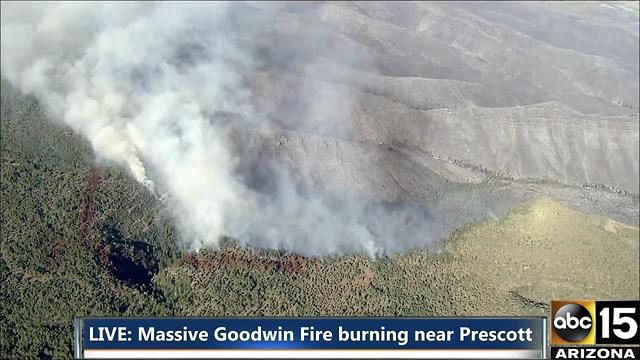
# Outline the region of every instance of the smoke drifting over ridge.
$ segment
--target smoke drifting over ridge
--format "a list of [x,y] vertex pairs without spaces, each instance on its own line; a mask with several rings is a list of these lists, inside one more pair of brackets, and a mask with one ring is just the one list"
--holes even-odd
[[[349,100],[323,93],[323,87],[301,83],[286,110],[276,109],[273,114],[258,110],[247,75],[260,72],[268,60],[277,66],[293,68],[303,77],[306,70],[304,56],[266,52],[259,43],[274,13],[244,4],[210,3],[46,3],[38,4],[2,3],[2,75],[25,93],[35,94],[54,119],[62,121],[89,140],[98,158],[126,167],[134,178],[152,192],[168,199],[182,232],[182,245],[191,249],[216,246],[224,234],[249,245],[289,250],[312,255],[363,252],[373,256],[431,243],[442,230],[441,221],[423,207],[409,205],[393,205],[370,202],[349,194],[320,193],[309,191],[283,161],[261,156],[260,145],[251,134],[278,128],[341,137],[347,136],[351,130]],[[365,61],[342,51],[340,62]],[[297,99],[312,99],[300,111]],[[302,36],[299,41],[320,41]]]

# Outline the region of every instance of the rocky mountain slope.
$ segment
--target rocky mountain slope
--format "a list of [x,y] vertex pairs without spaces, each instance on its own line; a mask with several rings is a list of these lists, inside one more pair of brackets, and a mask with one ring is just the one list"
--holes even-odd
[[[587,16],[571,6],[557,9],[538,3],[490,4],[439,3],[336,3],[278,6],[254,4],[268,11],[277,11],[277,21],[267,34],[272,44],[261,43],[266,53],[287,54],[287,59],[274,59],[268,72],[252,77],[260,109],[288,118],[296,115],[287,106],[287,100],[300,93],[300,84],[313,80],[322,91],[304,102],[311,109],[325,98],[337,98],[351,107],[350,115],[355,121],[346,138],[336,140],[391,147],[412,152],[416,156],[463,162],[517,178],[550,178],[568,184],[602,184],[638,194],[638,36],[630,30],[638,18],[603,6],[590,9]],[[315,31],[323,45],[295,42],[296,35]],[[338,107],[333,114],[328,108],[326,117],[345,118]],[[343,133],[333,129],[323,129],[332,135]],[[292,66],[297,60],[304,64],[303,69]],[[297,129],[316,132],[322,129]],[[333,126],[337,121],[327,120]]]

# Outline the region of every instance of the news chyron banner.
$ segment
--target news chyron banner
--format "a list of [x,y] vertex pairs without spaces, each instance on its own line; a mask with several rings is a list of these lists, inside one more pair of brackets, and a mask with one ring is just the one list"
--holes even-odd
[[75,324],[75,357],[80,358],[322,358],[504,358],[547,358],[547,317],[489,318],[272,318],[77,318]]
[[551,358],[556,359],[640,359],[640,301],[607,301],[585,300],[553,300],[551,304],[550,325],[551,345]]

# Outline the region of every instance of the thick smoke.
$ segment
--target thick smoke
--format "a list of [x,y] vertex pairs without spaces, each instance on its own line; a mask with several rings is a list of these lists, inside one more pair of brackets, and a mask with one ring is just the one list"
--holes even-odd
[[[284,66],[304,80],[306,68],[304,55],[273,52],[277,46],[262,47],[259,42],[268,40],[268,28],[277,13],[248,4],[206,3],[47,3],[27,4],[2,2],[2,75],[25,93],[34,94],[48,110],[52,119],[62,121],[89,140],[98,158],[127,168],[135,179],[170,204],[182,231],[181,244],[188,248],[216,247],[222,236],[229,236],[249,245],[290,250],[315,255],[355,252],[364,252],[373,256],[413,246],[423,246],[431,242],[433,234],[440,233],[439,222],[425,208],[367,202],[353,195],[315,192],[302,185],[305,181],[282,160],[265,155],[258,134],[270,134],[273,128],[344,137],[351,131],[349,100],[323,92],[321,82],[299,83],[286,108],[261,109],[251,84],[251,76],[275,76],[269,70]],[[339,56],[342,62],[365,61],[343,51]],[[300,44],[305,42],[321,40],[301,37]]]

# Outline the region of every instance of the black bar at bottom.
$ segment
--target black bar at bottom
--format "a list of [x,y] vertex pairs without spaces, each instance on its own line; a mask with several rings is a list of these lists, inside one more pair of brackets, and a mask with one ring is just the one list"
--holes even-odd
[[551,346],[551,359],[640,359],[640,347],[634,346],[564,346]]

